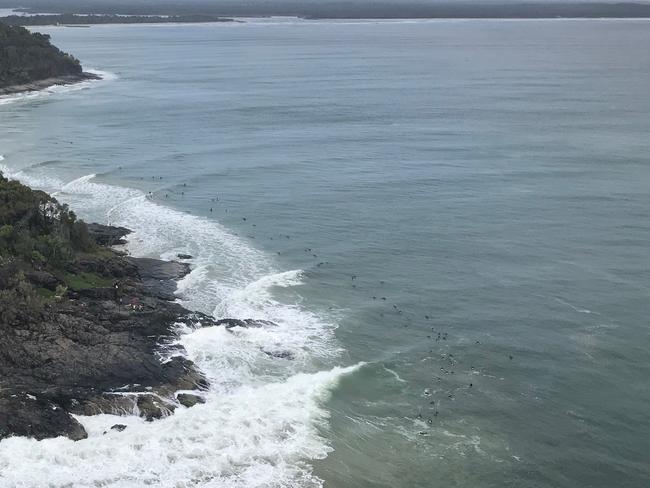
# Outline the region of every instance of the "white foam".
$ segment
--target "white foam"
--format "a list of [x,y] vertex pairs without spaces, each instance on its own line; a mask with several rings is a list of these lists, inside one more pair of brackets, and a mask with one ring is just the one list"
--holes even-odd
[[[328,413],[321,405],[342,376],[358,369],[361,365],[311,374],[297,374],[284,381],[266,383],[260,386],[241,386],[230,393],[208,394],[207,403],[189,409],[179,408],[175,414],[153,423],[148,423],[137,417],[119,417],[108,415],[80,418],[89,433],[88,440],[75,442],[62,438],[39,441],[23,438],[9,438],[0,443],[0,470],[3,487],[92,487],[131,488],[137,486],[176,487],[319,487],[323,484],[314,477],[306,461],[325,457],[331,449],[318,431],[328,419]],[[128,427],[121,433],[109,430],[114,423],[123,423]]]
[[[80,216],[134,229],[126,249],[135,255],[173,258],[178,253],[192,254],[192,272],[180,281],[177,296],[186,307],[213,314],[218,318],[262,319],[276,324],[252,328],[206,327],[192,330],[184,326],[179,341],[212,383],[204,404],[188,409],[180,406],[174,415],[150,424],[138,418],[103,415],[79,418],[89,432],[88,440],[73,442],[63,438],[39,441],[13,437],[0,442],[0,486],[20,487],[52,486],[130,488],[134,486],[179,487],[270,487],[279,486],[319,487],[322,482],[313,476],[309,461],[325,457],[331,448],[319,430],[329,418],[323,403],[340,378],[361,366],[318,371],[324,359],[331,359],[339,352],[333,336],[334,325],[327,317],[306,308],[297,291],[306,278],[301,270],[277,271],[271,258],[216,222],[165,207],[138,190],[97,183],[93,174],[57,186],[59,199],[69,204]],[[114,423],[129,425],[125,432],[109,431]],[[36,176],[18,171],[19,180]]]
[[86,69],[86,72],[93,74],[94,74],[101,77],[101,80],[95,80],[98,81],[113,81],[119,79],[119,76],[116,74],[108,71],[96,69]]
[[[39,174],[34,174],[26,170],[15,170],[3,164],[0,164],[0,172],[7,178],[17,180],[33,188],[54,192],[61,188],[62,183],[60,179]],[[0,160],[1,162],[4,158]]]
[[400,377],[398,373],[392,369],[389,368],[385,366],[383,366],[383,369],[390,373],[395,379],[397,381],[401,383],[408,383],[404,379]]

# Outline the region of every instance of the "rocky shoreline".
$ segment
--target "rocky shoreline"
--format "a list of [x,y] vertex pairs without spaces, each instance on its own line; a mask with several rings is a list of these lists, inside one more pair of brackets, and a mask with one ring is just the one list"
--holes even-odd
[[[188,264],[127,256],[102,245],[98,252],[80,256],[65,270],[65,282],[69,284],[65,295],[51,300],[42,308],[21,307],[17,317],[4,316],[0,322],[0,333],[4,340],[0,347],[0,439],[10,436],[27,436],[39,439],[62,436],[77,440],[87,437],[85,429],[72,415],[91,415],[100,413],[133,414],[152,420],[168,415],[181,405],[190,406],[204,402],[200,392],[208,387],[207,381],[193,363],[184,357],[182,347],[176,344],[178,324],[194,327],[220,324],[213,318],[190,311],[173,302],[176,281],[189,272]],[[24,272],[32,286],[51,291],[60,290],[64,279],[47,271],[21,269],[21,263],[12,262],[3,266],[4,274]],[[121,241],[130,230],[122,228],[89,225],[89,233],[99,241]]]
[[0,87],[0,96],[14,95],[21,93],[44,90],[56,85],[67,85],[79,83],[84,81],[97,80],[102,80],[101,76],[93,73],[84,72],[78,75],[70,75],[48,78],[40,80],[36,80],[29,83]]

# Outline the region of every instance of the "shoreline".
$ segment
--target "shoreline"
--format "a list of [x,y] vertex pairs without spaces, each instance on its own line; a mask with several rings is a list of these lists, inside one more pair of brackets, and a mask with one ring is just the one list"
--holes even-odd
[[58,86],[71,85],[87,81],[98,81],[103,79],[100,75],[88,72],[83,72],[78,75],[68,75],[37,80],[23,84],[0,87],[0,97],[30,93],[45,90],[53,86]]
[[[189,407],[205,402],[204,393],[210,385],[206,377],[187,356],[185,349],[179,344],[180,324],[191,329],[222,325],[229,329],[231,320],[225,321],[186,309],[174,300],[178,281],[191,272],[187,255],[178,255],[178,261],[130,256],[111,247],[124,243],[131,229],[78,222],[90,243],[85,249],[76,250],[67,264],[58,265],[48,261],[35,262],[13,251],[5,234],[0,256],[0,303],[3,309],[0,326],[3,341],[0,350],[0,439],[16,436],[42,439],[64,436],[74,440],[84,439],[89,435],[74,415],[90,416],[103,413],[140,416],[149,422],[170,415],[178,408]],[[61,216],[49,217],[51,226],[57,226],[68,219],[68,210],[47,194],[1,177],[0,182],[0,202],[12,198],[17,186],[35,202],[48,202],[58,208]],[[236,322],[239,327],[254,327],[258,325]],[[14,227],[20,226],[20,220],[12,220]],[[119,423],[115,429],[124,430]],[[5,228],[12,225],[4,221]]]
[[192,15],[137,15],[103,14],[54,13],[50,14],[16,15],[0,16],[0,22],[15,26],[21,26],[27,28],[48,25],[52,26],[87,27],[94,25],[129,24],[136,24],[195,23],[207,22],[212,23],[223,23],[242,22],[230,17],[198,14]]

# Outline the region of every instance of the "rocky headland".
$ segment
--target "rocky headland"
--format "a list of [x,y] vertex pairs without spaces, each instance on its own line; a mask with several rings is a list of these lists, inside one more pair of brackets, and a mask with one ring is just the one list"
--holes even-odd
[[157,15],[153,14],[145,15],[102,14],[98,15],[88,14],[80,15],[72,13],[56,14],[12,15],[1,17],[0,21],[10,25],[28,26],[61,25],[71,27],[87,27],[91,25],[120,24],[161,24],[184,23],[222,23],[227,22],[242,23],[242,21],[215,15],[198,13],[177,15]]
[[46,193],[34,190],[0,176],[0,335],[3,339],[0,343],[0,439],[10,436],[28,436],[40,439],[64,435],[75,440],[86,438],[84,427],[72,416],[105,413],[140,415],[149,421],[170,414],[181,405],[190,406],[202,402],[201,391],[208,387],[208,383],[196,366],[184,356],[182,347],[177,344],[179,323],[194,327],[216,324],[231,328],[234,324],[190,311],[173,302],[175,281],[190,271],[186,263],[131,257],[107,247],[124,241],[129,229],[85,223],[77,219],[73,212]]
[[37,33],[32,33],[23,27],[6,25],[0,21],[0,96],[45,89],[51,86],[70,84],[88,80],[101,79],[98,75],[92,73],[84,72],[80,62],[72,56],[61,51],[51,43],[48,35]]

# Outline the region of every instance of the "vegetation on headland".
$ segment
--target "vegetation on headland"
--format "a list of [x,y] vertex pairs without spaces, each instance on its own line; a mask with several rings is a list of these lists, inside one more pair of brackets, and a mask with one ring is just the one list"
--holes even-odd
[[82,67],[79,61],[72,56],[61,51],[50,43],[50,36],[43,34],[30,32],[23,27],[6,25],[0,22],[0,89],[6,87],[17,85],[21,85],[51,78],[66,76],[80,76],[82,72]]
[[[129,229],[82,222],[64,205],[45,192],[35,190],[0,176],[0,338],[0,439],[16,435],[40,439],[64,435],[75,440],[86,438],[87,432],[71,414],[90,415],[100,412],[119,414],[136,411],[147,420],[160,418],[182,405],[189,407],[204,400],[199,396],[175,392],[206,388],[207,382],[191,362],[180,355],[161,363],[160,345],[171,342],[178,323],[220,325],[211,318],[193,313],[172,302],[175,281],[190,271],[186,264],[128,257],[107,247],[129,233]],[[115,388],[124,393],[124,385],[129,385],[132,396],[112,395]]]
[[58,203],[56,199],[44,192],[30,189],[17,181],[9,180],[0,174],[0,259],[14,256],[38,266],[46,262],[51,266],[62,268],[72,260],[76,251],[92,251],[96,246],[90,237],[85,223],[77,219],[76,215],[66,205]]
[[66,269],[73,263],[77,255],[95,252],[99,249],[89,234],[86,224],[77,218],[73,212],[45,192],[33,190],[16,181],[11,181],[0,175],[0,309],[6,318],[40,309],[43,301],[64,294],[68,287],[74,289],[96,283],[106,286],[107,280],[69,273]]
[[13,15],[0,18],[0,21],[10,25],[21,26],[60,25],[82,25],[105,24],[140,24],[163,23],[202,23],[225,22],[234,22],[234,19],[220,17],[215,15],[195,14],[166,16],[154,15],[147,15],[143,16],[133,15],[118,15],[114,14],[98,15],[56,14],[40,14],[27,16]]

